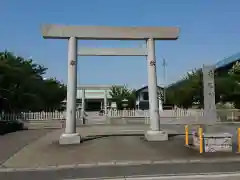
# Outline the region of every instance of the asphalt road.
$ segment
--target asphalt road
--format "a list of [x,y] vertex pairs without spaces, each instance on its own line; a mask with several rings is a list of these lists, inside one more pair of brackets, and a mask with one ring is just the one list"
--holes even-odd
[[41,171],[24,171],[2,172],[0,174],[0,179],[9,180],[43,180],[41,179],[48,180],[54,180],[73,179],[96,178],[111,178],[129,176],[152,175],[164,176],[169,175],[184,175],[188,174],[215,173],[222,173],[235,172],[240,171],[240,162],[228,162],[224,163],[206,163],[176,164],[158,164],[152,165],[118,166],[105,166],[86,168],[62,169],[57,170]]
[[[154,180],[239,180],[240,178],[240,173],[230,173],[220,174],[216,174],[208,173],[210,174],[206,174],[196,175],[198,174],[192,175],[183,175],[177,176],[179,175],[161,176],[157,175],[153,176],[139,176],[121,177],[117,177],[113,179],[116,180],[151,180],[149,179]],[[84,180],[82,179],[71,179],[72,180]],[[66,179],[66,180],[70,180],[70,179]],[[112,177],[111,180],[113,180]]]
[[[140,177],[136,176],[126,177],[118,177],[113,179],[118,180],[154,180],[239,180],[240,178],[240,174],[238,173],[227,173],[223,174],[213,174],[195,175],[183,175],[179,176],[175,175],[171,176],[157,176],[159,175],[153,176],[146,176]],[[70,179],[72,180],[84,180],[82,179]],[[113,180],[112,177],[111,180]],[[68,180],[70,180],[69,179],[65,179]]]

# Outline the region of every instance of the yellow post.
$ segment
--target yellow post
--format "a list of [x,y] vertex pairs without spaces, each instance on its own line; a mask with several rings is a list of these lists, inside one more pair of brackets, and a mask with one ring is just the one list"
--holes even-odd
[[201,127],[199,129],[199,141],[200,145],[199,143],[199,149],[200,153],[203,153],[203,131]]
[[185,145],[188,146],[189,144],[189,136],[188,138],[189,132],[188,125],[185,125]]
[[240,128],[238,128],[238,153],[240,153]]

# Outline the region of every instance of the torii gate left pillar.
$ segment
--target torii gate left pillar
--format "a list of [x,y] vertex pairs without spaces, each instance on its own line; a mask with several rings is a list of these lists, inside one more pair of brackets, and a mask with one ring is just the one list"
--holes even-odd
[[156,68],[155,52],[154,50],[155,46],[154,44],[154,40],[175,40],[178,38],[179,30],[178,28],[168,27],[116,27],[82,26],[75,26],[53,25],[44,25],[42,28],[42,33],[44,38],[61,39],[69,39],[68,56],[68,66],[67,109],[66,126],[65,133],[62,134],[60,138],[60,144],[75,144],[80,143],[81,139],[79,134],[76,131],[76,102],[77,80],[77,39],[84,39],[107,40],[147,40],[147,46],[148,56],[147,60],[148,66],[148,80],[149,96],[150,118],[150,129],[146,132],[145,136],[147,140],[152,141],[160,141],[167,140],[168,136],[165,132],[160,130],[160,120],[158,108]]

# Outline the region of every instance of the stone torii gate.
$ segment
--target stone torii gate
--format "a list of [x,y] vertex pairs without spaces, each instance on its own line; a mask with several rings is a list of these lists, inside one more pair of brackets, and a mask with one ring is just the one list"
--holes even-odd
[[[160,120],[158,103],[157,90],[156,62],[155,53],[155,40],[174,40],[178,39],[179,28],[171,27],[114,27],[92,26],[76,26],[54,25],[43,25],[41,30],[44,38],[49,39],[68,39],[68,72],[67,95],[67,103],[66,126],[65,133],[62,134],[60,138],[60,144],[75,144],[80,143],[81,139],[80,135],[76,131],[76,108],[77,74],[77,57],[79,54],[77,48],[77,39],[88,40],[147,40],[147,45],[146,52],[147,50],[148,73],[149,106],[150,108],[150,130],[146,132],[145,136],[148,141],[161,141],[168,140],[168,134],[160,129]],[[123,54],[134,53],[128,50],[124,52],[119,54]],[[99,50],[95,50],[97,55],[101,52]],[[144,54],[141,50],[136,50]],[[114,54],[114,50],[110,52]],[[81,55],[81,49],[80,52]]]

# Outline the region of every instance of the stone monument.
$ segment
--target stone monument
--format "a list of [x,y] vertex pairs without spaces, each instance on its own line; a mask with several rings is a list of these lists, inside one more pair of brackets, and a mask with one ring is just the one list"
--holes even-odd
[[[232,135],[226,132],[209,132],[207,126],[208,125],[213,125],[217,123],[217,114],[215,100],[215,86],[214,75],[215,67],[213,66],[208,66],[204,65],[202,70],[203,74],[203,83],[204,89],[203,87],[204,103],[204,115],[202,118],[200,123],[204,131],[202,135],[203,139],[203,144],[204,152],[215,152],[219,151],[224,152],[232,152]],[[193,146],[199,148],[200,144],[199,134],[196,131],[193,135]]]
[[203,86],[204,106],[204,116],[203,118],[204,124],[215,124],[217,121],[217,116],[215,100],[215,88],[214,73],[215,67],[213,66],[209,66],[203,65],[203,70],[202,68],[203,76]]

